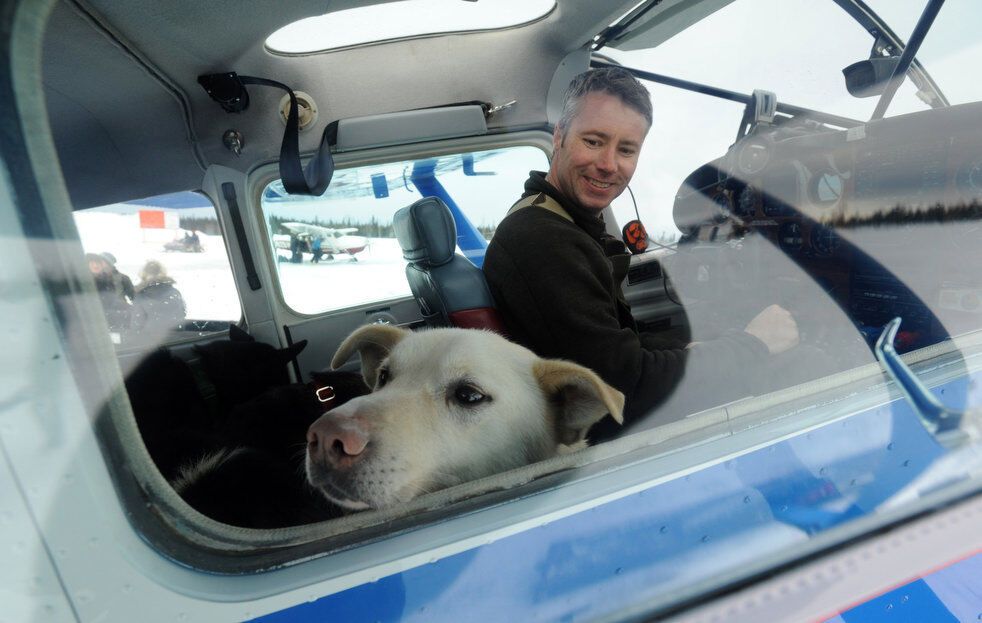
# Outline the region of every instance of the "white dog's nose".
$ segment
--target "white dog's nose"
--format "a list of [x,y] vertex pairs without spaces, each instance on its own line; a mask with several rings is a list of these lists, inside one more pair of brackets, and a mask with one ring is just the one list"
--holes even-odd
[[356,462],[359,456],[363,453],[369,442],[369,436],[361,422],[357,419],[349,417],[337,417],[333,412],[322,415],[307,431],[308,452],[311,458],[316,461],[334,468],[345,468]]

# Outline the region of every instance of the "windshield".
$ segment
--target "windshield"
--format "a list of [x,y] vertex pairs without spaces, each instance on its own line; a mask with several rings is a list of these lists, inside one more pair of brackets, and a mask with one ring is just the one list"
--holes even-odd
[[[684,376],[648,419],[671,418],[671,410],[689,414],[704,406],[724,404],[720,418],[740,432],[783,418],[798,431],[817,426],[779,449],[771,473],[737,473],[741,483],[755,481],[778,521],[809,536],[864,514],[880,514],[915,502],[925,494],[926,482],[978,475],[978,467],[960,458],[977,440],[978,417],[960,414],[982,408],[976,387],[982,376],[982,276],[982,97],[974,73],[980,48],[977,34],[958,26],[979,21],[980,5],[968,2],[946,2],[916,57],[952,105],[930,107],[908,78],[882,119],[870,121],[879,97],[853,97],[846,89],[842,68],[869,58],[873,37],[834,2],[750,0],[734,2],[650,50],[601,49],[604,56],[636,70],[650,94],[654,116],[631,184],[639,213],[652,237],[677,239],[675,248],[655,251],[668,280],[664,297],[684,318],[659,334],[690,345]],[[882,374],[875,347],[887,324],[897,317],[901,328],[890,341],[935,398],[958,414],[951,426],[963,439],[952,444],[940,420],[913,403]],[[908,40],[927,2],[873,2],[901,39]],[[787,491],[797,469],[807,475],[810,503]],[[764,338],[759,353],[739,352],[732,341],[749,334]],[[613,208],[620,224],[636,217],[627,192]],[[700,83],[700,89],[669,86],[665,76]],[[879,398],[851,402],[874,384],[882,390]],[[627,290],[637,318],[645,310]],[[775,339],[787,329],[791,344]]]
[[[975,69],[982,64],[982,46],[972,28],[966,28],[964,24],[978,24],[982,18],[982,4],[968,0],[948,0],[932,25],[923,43],[917,51],[917,58],[938,85],[951,104],[959,104],[982,100],[982,85],[975,77]],[[907,0],[903,1],[881,0],[868,4],[906,41],[913,25],[923,8],[924,1]],[[887,114],[892,115],[903,111],[903,104],[898,102],[899,109],[895,110],[891,107]],[[903,25],[899,30],[897,24]]]
[[[625,51],[606,46],[601,53],[626,66],[745,94],[761,88],[776,93],[777,101],[861,121],[871,118],[879,97],[856,98],[846,91],[842,68],[869,57],[873,39],[869,32],[832,1],[815,3],[804,0],[760,0],[733,2],[654,48]],[[635,178],[632,187],[640,209],[650,232],[662,241],[673,241],[680,233],[667,211],[650,210],[650,206],[672,204],[677,181],[701,163],[728,148],[743,111],[739,104],[653,83],[645,83],[653,95],[654,122],[642,152],[642,161],[651,174]],[[953,105],[982,100],[982,83],[968,78],[967,71],[982,64],[982,46],[958,24],[982,18],[982,4],[953,0],[941,12],[918,52],[917,59]],[[867,3],[903,42],[909,38],[926,4],[923,0]],[[906,78],[892,100],[885,116],[894,116],[929,109],[912,82]],[[620,223],[634,218],[635,207],[629,194],[616,200],[613,207]],[[671,152],[660,147],[664,144],[672,145]]]

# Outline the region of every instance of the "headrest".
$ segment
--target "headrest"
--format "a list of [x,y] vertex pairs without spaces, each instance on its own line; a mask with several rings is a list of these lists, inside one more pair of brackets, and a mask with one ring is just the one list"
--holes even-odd
[[439,266],[448,262],[454,257],[457,237],[455,224],[451,212],[442,200],[436,197],[424,197],[411,205],[397,211],[393,218],[393,227],[404,257],[408,261],[430,266]]

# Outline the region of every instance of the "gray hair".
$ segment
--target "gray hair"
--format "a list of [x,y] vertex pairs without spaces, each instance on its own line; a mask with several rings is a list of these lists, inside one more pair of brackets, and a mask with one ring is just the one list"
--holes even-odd
[[618,67],[607,67],[588,70],[574,77],[564,95],[562,115],[557,124],[563,138],[572,120],[579,112],[584,97],[591,92],[603,92],[618,97],[624,104],[640,113],[651,127],[652,121],[652,108],[649,91],[628,71]]

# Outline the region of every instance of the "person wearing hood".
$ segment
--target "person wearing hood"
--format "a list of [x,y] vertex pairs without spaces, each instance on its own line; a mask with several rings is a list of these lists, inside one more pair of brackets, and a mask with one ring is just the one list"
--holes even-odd
[[148,260],[140,272],[141,281],[135,288],[134,304],[142,309],[144,320],[144,327],[167,329],[177,328],[180,323],[186,318],[186,304],[180,292],[175,286],[175,280],[168,275],[163,264],[156,260]]
[[[87,253],[85,257],[89,270],[95,282],[96,289],[111,333],[118,335],[131,328],[132,316],[132,309],[124,281],[119,277],[123,274],[117,271],[105,254]],[[128,279],[130,289],[132,293],[132,283]]]
[[111,252],[104,252],[99,255],[107,261],[109,266],[109,271],[116,287],[130,303],[133,301],[135,293],[134,285],[130,277],[124,273],[120,272],[117,267],[117,259]]

